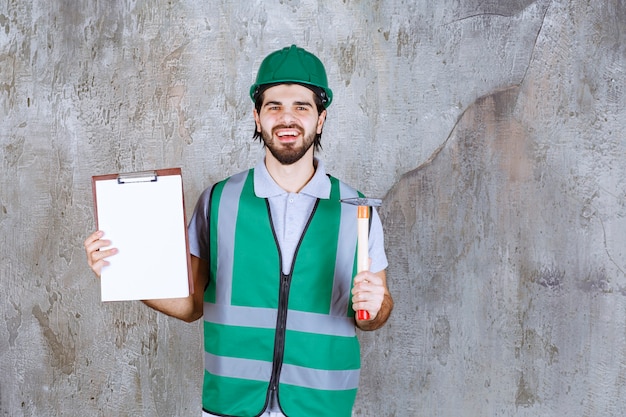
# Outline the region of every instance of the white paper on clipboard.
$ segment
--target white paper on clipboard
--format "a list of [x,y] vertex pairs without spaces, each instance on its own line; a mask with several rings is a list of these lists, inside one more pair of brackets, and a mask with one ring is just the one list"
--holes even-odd
[[186,297],[194,291],[192,285],[181,172],[180,167],[171,169],[124,174],[113,174],[92,177],[97,226],[105,234],[104,238],[110,240],[119,253],[107,258],[110,265],[103,267],[101,274],[101,301],[141,300]]

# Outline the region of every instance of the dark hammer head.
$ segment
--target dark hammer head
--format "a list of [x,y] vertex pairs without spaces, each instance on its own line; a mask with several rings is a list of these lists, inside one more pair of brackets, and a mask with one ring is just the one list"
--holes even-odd
[[381,206],[383,200],[375,198],[355,197],[357,198],[351,198],[343,199],[339,200],[343,203],[345,203],[357,206],[365,206],[376,207]]

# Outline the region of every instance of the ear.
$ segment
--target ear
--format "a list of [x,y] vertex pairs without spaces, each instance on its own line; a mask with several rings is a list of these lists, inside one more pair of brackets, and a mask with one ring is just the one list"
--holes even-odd
[[327,110],[324,110],[319,114],[317,124],[317,128],[316,132],[317,134],[321,134],[323,129],[323,126],[325,122],[327,112],[325,111]]
[[256,109],[255,107],[253,110],[253,114],[255,121],[256,127],[256,131],[260,133],[262,129],[261,130],[260,118]]

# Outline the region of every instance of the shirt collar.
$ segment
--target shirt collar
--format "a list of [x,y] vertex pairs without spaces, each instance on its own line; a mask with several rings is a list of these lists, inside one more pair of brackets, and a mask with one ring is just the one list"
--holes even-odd
[[[266,168],[265,161],[265,157],[262,157],[255,167],[254,174],[254,185],[255,195],[260,198],[267,198],[287,194],[289,193],[281,188],[273,179]],[[324,163],[319,158],[314,158],[314,163],[316,167],[314,175],[311,179],[300,192],[300,194],[305,194],[315,198],[327,199],[330,198],[331,185],[330,180],[326,174]]]

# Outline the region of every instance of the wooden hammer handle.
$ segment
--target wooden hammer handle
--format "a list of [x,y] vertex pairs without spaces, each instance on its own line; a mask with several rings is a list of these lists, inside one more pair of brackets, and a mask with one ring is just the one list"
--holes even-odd
[[[358,206],[357,233],[357,272],[365,271],[369,269],[369,244],[368,240],[369,234],[369,216],[370,206]],[[357,310],[357,320],[369,320],[370,316],[368,310]]]

